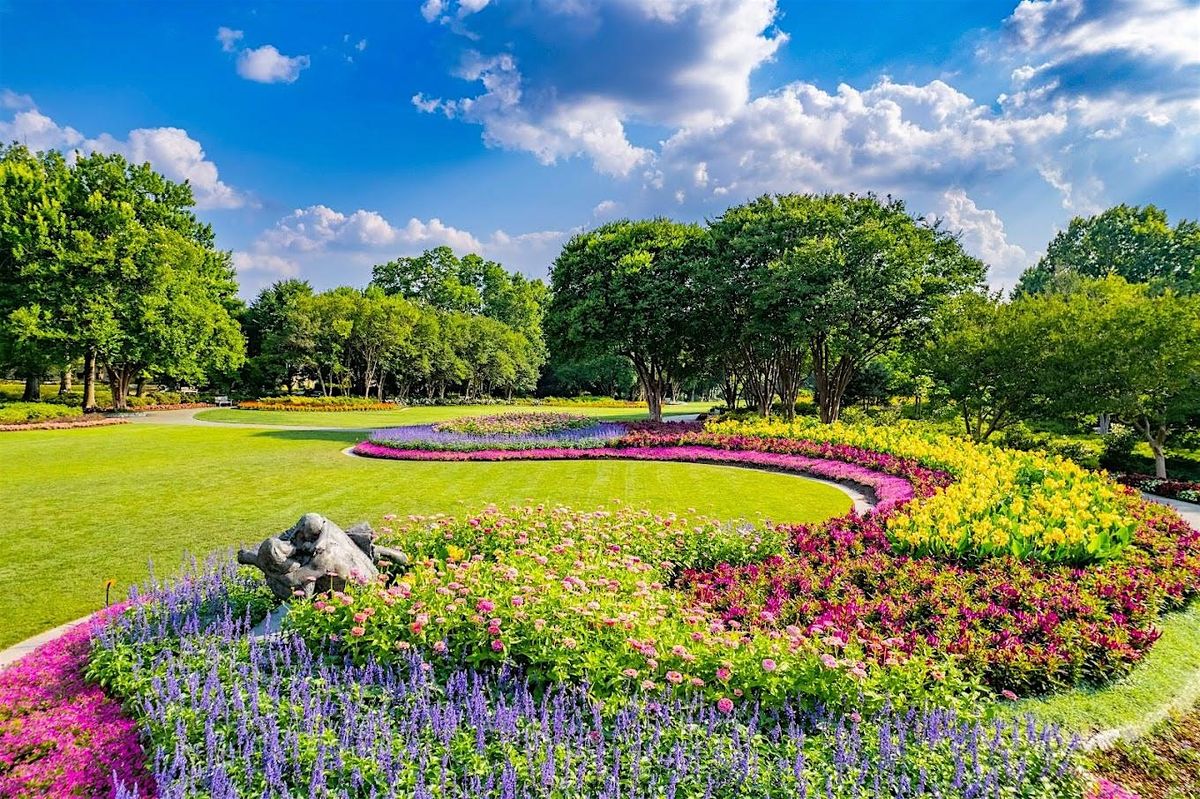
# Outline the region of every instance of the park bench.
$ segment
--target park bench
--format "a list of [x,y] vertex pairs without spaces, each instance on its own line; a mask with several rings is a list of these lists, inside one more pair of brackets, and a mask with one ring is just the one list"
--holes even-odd
[[218,407],[232,407],[233,404],[229,396],[218,396],[214,398],[215,405]]

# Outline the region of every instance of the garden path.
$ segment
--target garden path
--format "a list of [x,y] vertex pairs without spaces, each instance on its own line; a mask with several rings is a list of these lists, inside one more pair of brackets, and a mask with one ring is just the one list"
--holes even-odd
[[1181,500],[1162,497],[1143,492],[1142,495],[1144,499],[1171,507],[1177,511],[1193,528],[1200,530],[1200,504],[1186,502]]

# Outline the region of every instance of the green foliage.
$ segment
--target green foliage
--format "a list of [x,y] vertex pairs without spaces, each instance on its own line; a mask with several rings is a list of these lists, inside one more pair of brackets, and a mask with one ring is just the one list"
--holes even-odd
[[704,242],[702,229],[663,219],[636,221],[616,221],[577,235],[565,244],[551,271],[552,299],[547,316],[547,331],[563,357],[582,359],[618,355],[628,359],[638,376],[653,420],[661,420],[662,406],[669,384],[684,377],[686,364],[704,336],[702,331],[710,320],[701,313],[701,293],[712,286],[698,283],[695,273]]
[[69,407],[64,405],[36,402],[16,402],[14,403],[0,404],[0,425],[12,425],[65,420],[81,418],[83,412],[77,407]]
[[[714,272],[706,286],[722,299],[713,318],[733,325],[711,339],[740,348],[743,365],[761,359],[761,353],[807,352],[814,380],[816,405],[823,422],[837,420],[847,387],[857,371],[885,351],[924,339],[934,314],[950,297],[979,285],[985,273],[982,263],[966,255],[954,236],[908,213],[901,201],[854,195],[770,195],[729,210],[711,225]],[[743,370],[760,375],[761,395],[771,394],[789,368],[751,365]],[[803,370],[792,364],[790,371],[803,375]]]
[[419,301],[437,310],[487,316],[540,343],[543,306],[546,301],[546,287],[541,281],[528,279],[519,273],[509,273],[499,264],[472,253],[458,259],[449,246],[440,246],[415,257],[404,257],[373,267],[372,285],[388,294]]
[[1109,433],[1103,437],[1100,465],[1109,470],[1121,472],[1136,471],[1134,449],[1140,438],[1139,434],[1131,428],[1123,425],[1112,425]]
[[313,380],[326,397],[339,392],[382,398],[388,394],[406,399],[418,390],[431,397],[444,395],[448,387],[460,387],[469,396],[482,396],[493,392],[508,396],[534,388],[544,356],[539,329],[528,334],[481,313],[435,308],[419,298],[413,302],[397,294],[387,294],[374,284],[364,291],[343,287],[316,294],[306,284],[291,281],[276,284],[260,293],[245,315],[250,325],[252,355],[246,376],[251,387],[267,392]]
[[212,228],[199,222],[191,211],[194,201],[190,187],[167,180],[146,165],[129,164],[119,155],[90,154],[67,165],[58,154],[32,155],[21,145],[0,149],[0,346],[0,358],[29,377],[40,377],[51,364],[64,365],[81,356],[100,362],[109,374],[115,408],[124,408],[128,387],[140,375],[149,371],[175,380],[195,382],[235,370],[242,363],[244,342],[233,312],[238,308],[237,285],[229,254],[215,249]]
[[1200,293],[1200,227],[1195,220],[1182,219],[1172,229],[1165,212],[1153,205],[1141,206],[1120,205],[1088,218],[1077,217],[1051,241],[1039,262],[1023,274],[1016,290],[1017,294],[1031,294],[1049,290],[1057,278],[1067,275],[1098,278],[1114,275],[1134,283],[1151,283],[1183,293]]

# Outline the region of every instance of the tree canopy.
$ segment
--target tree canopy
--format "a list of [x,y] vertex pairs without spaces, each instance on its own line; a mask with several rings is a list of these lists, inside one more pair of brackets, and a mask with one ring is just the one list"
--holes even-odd
[[[241,365],[245,344],[234,316],[238,309],[237,285],[229,254],[216,249],[211,228],[196,219],[190,185],[169,181],[146,165],[129,164],[120,155],[80,155],[69,165],[57,154],[33,154],[16,144],[0,151],[0,309],[4,314],[3,350],[20,362],[9,363],[32,377],[42,376],[30,356],[36,349],[44,363],[62,363],[83,356],[87,380],[98,363],[108,372],[116,408],[123,408],[130,382],[146,371],[177,381],[196,381],[211,373],[227,373]],[[85,392],[85,405],[94,404],[89,385]]]
[[1169,287],[1180,293],[1200,293],[1200,225],[1194,220],[1182,219],[1172,228],[1165,212],[1153,205],[1131,206],[1122,204],[1094,216],[1073,218],[1066,229],[1056,234],[1038,263],[1023,274],[1016,289],[1016,293],[1035,293],[1049,289],[1055,276],[1074,275],[1086,277],[1119,276],[1132,283],[1149,283]]
[[636,221],[616,221],[573,237],[564,247],[551,269],[552,297],[547,319],[547,331],[562,353],[584,359],[616,354],[627,358],[638,376],[652,419],[661,420],[663,401],[672,382],[681,379],[707,319],[702,318],[695,271],[703,256],[704,232],[699,226],[683,224],[664,219]]

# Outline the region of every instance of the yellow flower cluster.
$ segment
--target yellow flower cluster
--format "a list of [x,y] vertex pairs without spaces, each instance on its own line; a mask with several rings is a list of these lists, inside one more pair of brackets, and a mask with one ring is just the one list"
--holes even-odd
[[809,419],[790,424],[768,421],[720,422],[709,425],[709,432],[732,435],[802,439],[851,446],[913,460],[927,467],[949,472],[957,481],[930,497],[915,500],[888,518],[887,530],[896,548],[911,552],[965,556],[1005,555],[1061,562],[1085,562],[1110,557],[1130,540],[1137,524],[1130,504],[1137,501],[1102,473],[1091,472],[1057,456],[1009,450],[932,432],[908,421],[885,427],[841,424],[823,425]]

